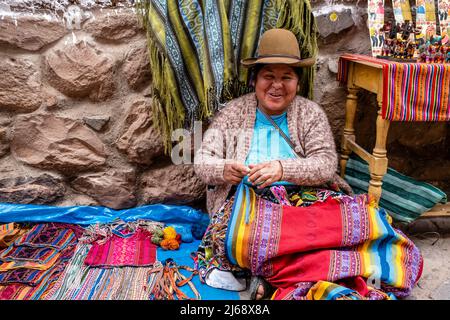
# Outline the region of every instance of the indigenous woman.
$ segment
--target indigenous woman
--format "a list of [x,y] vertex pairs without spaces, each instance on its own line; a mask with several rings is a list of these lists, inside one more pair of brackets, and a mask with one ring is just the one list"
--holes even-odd
[[[302,69],[314,66],[315,58],[301,58],[298,41],[292,32],[282,29],[270,29],[263,34],[259,44],[257,57],[245,59],[240,62],[253,71],[252,83],[256,91],[230,101],[215,117],[204,135],[202,145],[196,155],[195,173],[207,184],[207,205],[211,221],[196,255],[196,263],[201,280],[211,286],[238,291],[248,288],[252,299],[268,298],[281,299],[321,299],[342,298],[381,299],[407,295],[420,276],[422,263],[420,253],[410,240],[389,225],[389,216],[366,195],[351,196],[351,187],[337,175],[337,155],[331,130],[325,113],[319,105],[296,94],[302,84],[299,80]],[[251,275],[250,287],[241,280]],[[367,284],[373,280],[380,285]]]

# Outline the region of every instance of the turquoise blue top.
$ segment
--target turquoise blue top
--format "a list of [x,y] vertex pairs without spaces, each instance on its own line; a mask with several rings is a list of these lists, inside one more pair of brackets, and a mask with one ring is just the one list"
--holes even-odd
[[[244,165],[256,164],[273,160],[278,160],[291,158],[295,158],[295,154],[289,145],[277,130],[258,108],[257,110],[253,136],[249,152]],[[289,134],[287,118],[287,112],[283,113],[283,114],[271,117],[284,133],[290,138]],[[294,184],[286,181],[279,181],[272,184],[273,185],[291,185]],[[244,181],[247,185],[251,185],[248,181],[248,177],[244,176]]]

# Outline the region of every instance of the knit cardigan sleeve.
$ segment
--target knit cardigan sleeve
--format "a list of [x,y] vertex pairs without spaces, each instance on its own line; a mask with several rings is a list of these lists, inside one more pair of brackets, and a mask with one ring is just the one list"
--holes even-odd
[[233,102],[231,102],[215,115],[211,123],[203,136],[202,143],[195,156],[194,169],[198,177],[205,183],[209,185],[218,185],[227,184],[223,177],[224,166],[227,161],[225,157],[226,145],[226,132],[230,123],[233,123],[234,119],[233,115],[235,107]]
[[314,103],[308,103],[308,106],[302,106],[303,110],[298,118],[297,124],[298,139],[303,150],[303,158],[280,160],[282,166],[283,172],[282,180],[291,182],[300,185],[315,186],[320,185],[332,180],[336,172],[338,160],[333,137],[327,116],[321,107]]

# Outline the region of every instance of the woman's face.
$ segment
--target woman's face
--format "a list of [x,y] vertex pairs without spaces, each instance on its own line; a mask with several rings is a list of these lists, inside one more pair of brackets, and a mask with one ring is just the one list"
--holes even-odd
[[299,80],[294,68],[283,64],[267,64],[257,73],[255,86],[256,96],[260,106],[268,115],[278,115],[284,112],[296,96],[298,82]]

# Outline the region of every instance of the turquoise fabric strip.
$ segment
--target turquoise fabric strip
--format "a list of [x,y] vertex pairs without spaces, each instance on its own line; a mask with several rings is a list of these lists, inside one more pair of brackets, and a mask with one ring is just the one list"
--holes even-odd
[[[249,152],[244,165],[257,164],[268,161],[295,158],[293,151],[289,145],[272,124],[264,116],[259,109],[257,109],[253,137]],[[290,138],[288,129],[287,116],[286,112],[277,116],[271,116],[275,122],[286,135]],[[279,181],[272,184],[273,185],[291,185],[294,184],[286,181]],[[244,183],[248,185],[252,185],[248,180],[248,176],[244,176]]]

